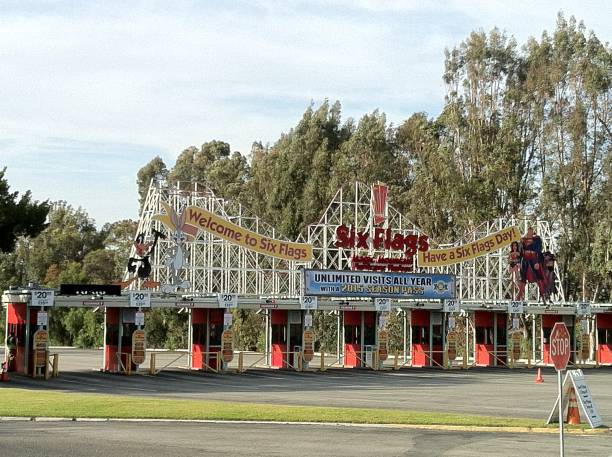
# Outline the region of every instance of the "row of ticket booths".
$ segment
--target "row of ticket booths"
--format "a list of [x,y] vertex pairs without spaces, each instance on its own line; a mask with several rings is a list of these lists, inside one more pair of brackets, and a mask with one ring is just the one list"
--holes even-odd
[[[426,310],[415,303],[392,309],[405,319],[405,352],[401,351],[403,358],[410,358],[410,367],[442,366],[450,315],[431,303]],[[469,364],[479,366],[502,366],[508,353],[509,330],[512,320],[503,309],[480,309],[476,306],[455,315],[458,320],[468,315],[466,335]],[[384,325],[381,311],[333,308],[332,303],[326,313],[336,315],[339,330],[338,349],[339,366],[348,367],[371,366],[371,354],[377,346],[380,324]],[[268,365],[273,368],[291,368],[297,365],[296,358],[302,349],[302,338],[309,311],[299,309],[299,303],[270,307],[267,299],[265,308],[261,308],[265,316],[268,359]],[[224,319],[227,310],[217,307],[198,307],[191,305],[190,316],[191,368],[199,370],[218,369],[221,363],[222,333],[228,326]],[[14,336],[15,345],[14,356],[9,366],[10,371],[28,372],[33,365],[34,333],[40,329],[47,329],[48,322],[41,326],[38,314],[41,309],[28,306],[27,295],[5,295],[2,300],[7,312],[6,334]],[[122,365],[129,363],[127,356],[132,350],[132,334],[141,327],[136,320],[136,309],[127,307],[118,300],[114,303],[107,302],[100,308],[104,314],[104,355],[103,370],[116,373]],[[555,322],[564,322],[572,334],[582,319],[568,307],[556,309],[553,313],[542,307],[527,307],[527,319],[537,319],[539,336],[532,325],[533,339],[538,341],[533,350],[533,363],[550,364],[548,339]],[[589,319],[588,331],[592,336],[594,350],[591,359],[599,364],[612,364],[612,310],[594,310],[593,317]],[[571,349],[576,351],[576,340],[574,336]],[[373,306],[361,303],[353,308]]]

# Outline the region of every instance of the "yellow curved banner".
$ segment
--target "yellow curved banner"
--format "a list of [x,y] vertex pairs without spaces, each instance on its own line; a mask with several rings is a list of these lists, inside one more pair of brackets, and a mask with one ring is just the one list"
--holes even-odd
[[268,238],[257,233],[246,229],[212,213],[196,206],[189,206],[178,216],[169,205],[162,204],[167,213],[154,215],[153,219],[161,222],[172,232],[177,232],[177,221],[180,230],[189,239],[195,238],[199,230],[205,231],[215,236],[258,253],[290,261],[311,261],[313,257],[312,245]]
[[518,227],[512,226],[465,245],[448,248],[423,251],[418,251],[418,267],[436,267],[450,265],[473,259],[487,254],[508,246],[513,242],[521,239],[520,233]]

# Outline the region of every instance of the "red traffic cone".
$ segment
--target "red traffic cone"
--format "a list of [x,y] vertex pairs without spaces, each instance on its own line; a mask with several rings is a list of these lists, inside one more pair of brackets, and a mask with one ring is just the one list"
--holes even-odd
[[568,407],[566,423],[570,425],[580,425],[580,416],[577,402],[573,386],[570,392],[568,402]]
[[535,379],[535,383],[543,383],[544,381],[544,379],[541,372],[541,368],[538,368],[537,374]]

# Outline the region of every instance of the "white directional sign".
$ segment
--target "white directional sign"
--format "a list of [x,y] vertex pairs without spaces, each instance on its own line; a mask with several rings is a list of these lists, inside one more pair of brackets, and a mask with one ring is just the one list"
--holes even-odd
[[237,308],[238,304],[238,296],[235,294],[218,294],[218,303],[220,308],[227,308],[225,309]]
[[523,314],[524,310],[524,303],[521,301],[510,301],[508,307],[508,313],[511,314]]
[[39,311],[37,314],[37,326],[48,326],[48,313],[45,311]]
[[31,290],[31,306],[36,307],[52,307],[54,304],[54,290]]
[[231,326],[233,322],[233,316],[230,312],[226,312],[224,315],[224,328],[231,327]]
[[307,327],[312,327],[313,322],[313,318],[312,314],[305,314],[304,317],[304,326]]
[[130,291],[130,307],[137,308],[151,308],[151,296],[150,291]]
[[307,309],[313,310],[318,308],[318,301],[316,296],[302,296],[301,299],[300,303],[301,305],[301,309]]
[[144,312],[138,311],[135,314],[134,318],[134,322],[136,326],[144,326],[145,324],[145,316]]
[[444,312],[450,312],[448,313],[459,312],[460,310],[460,304],[459,300],[444,300],[443,309]]
[[374,301],[375,308],[377,311],[388,312],[391,310],[391,299],[389,298],[375,298]]

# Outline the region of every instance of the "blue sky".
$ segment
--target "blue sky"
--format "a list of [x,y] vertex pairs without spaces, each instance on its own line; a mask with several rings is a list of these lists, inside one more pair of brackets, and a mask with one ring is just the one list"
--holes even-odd
[[311,101],[319,103],[325,98],[342,101],[344,118],[357,118],[378,108],[387,114],[388,121],[399,124],[416,110],[438,115],[445,93],[441,78],[444,48],[458,45],[472,30],[498,27],[515,36],[520,44],[546,30],[553,30],[558,10],[577,17],[603,41],[612,41],[612,5],[607,1],[449,1],[439,2],[368,0],[309,1],[157,2],[4,1],[0,2],[0,166],[8,166],[6,175],[13,190],[32,190],[35,199],[64,200],[76,207],[83,206],[98,225],[124,218],[137,218],[136,172],[157,154],[170,166],[183,148],[215,139],[227,141],[233,149],[248,155],[252,141],[272,143],[295,124]]

